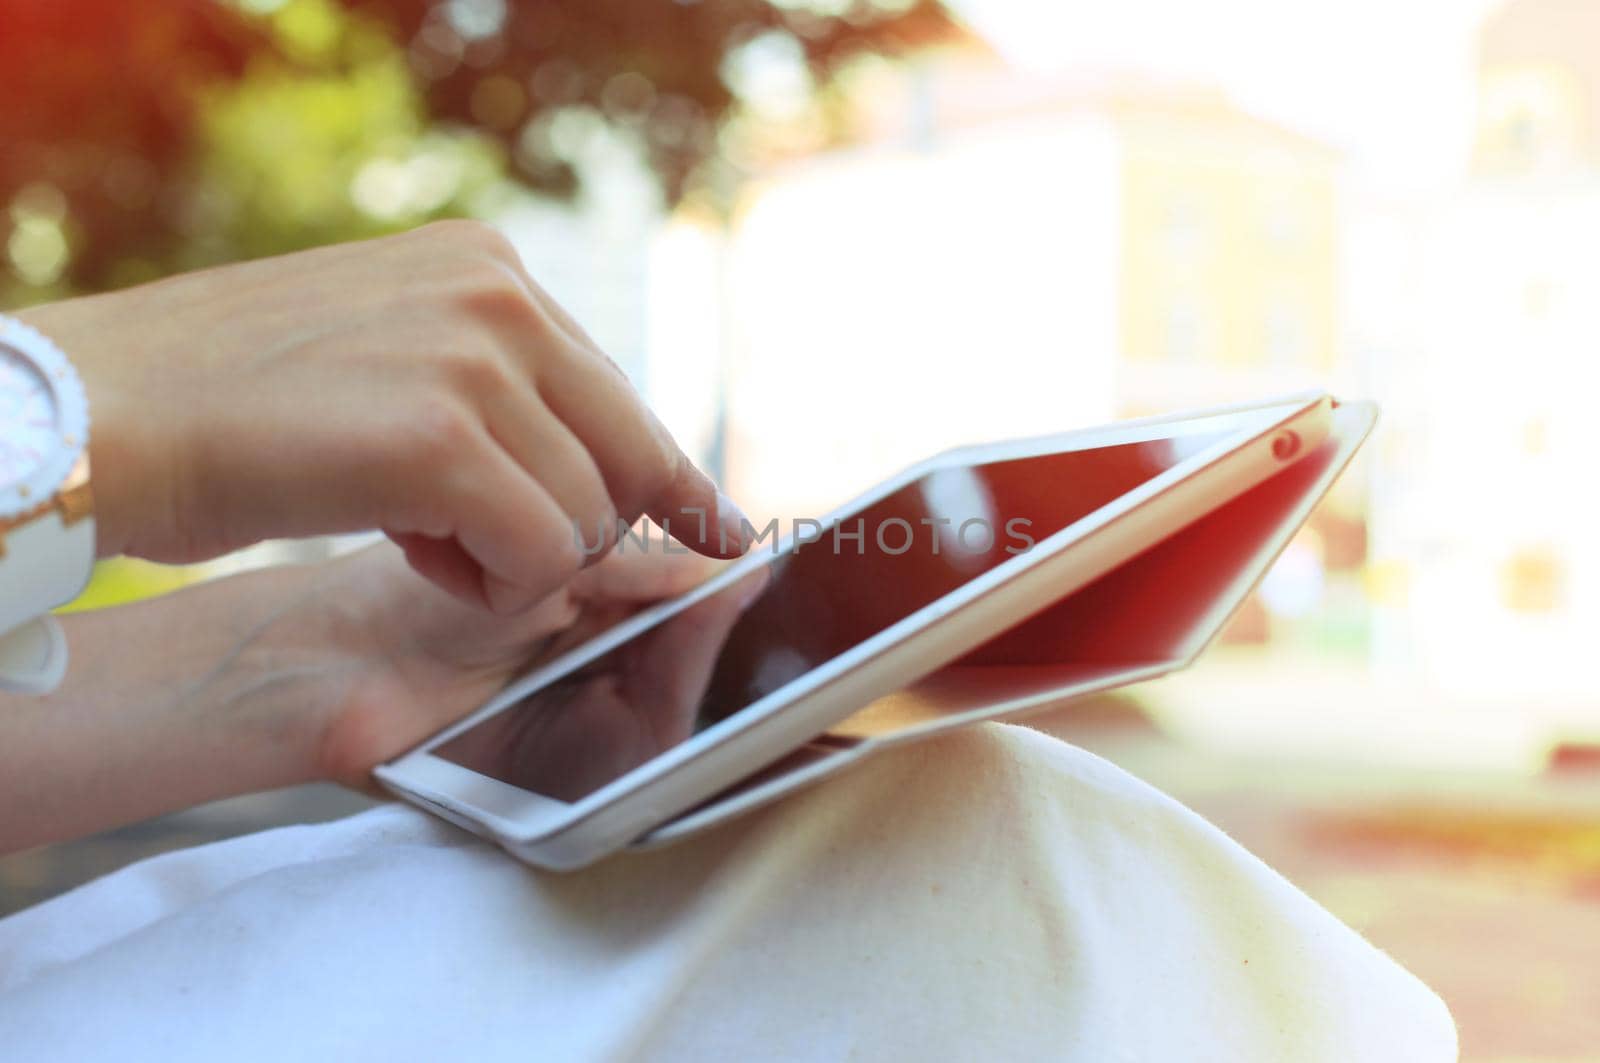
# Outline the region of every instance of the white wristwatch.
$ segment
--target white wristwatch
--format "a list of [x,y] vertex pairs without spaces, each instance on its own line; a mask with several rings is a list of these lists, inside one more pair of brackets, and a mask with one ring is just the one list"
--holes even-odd
[[95,535],[89,479],[87,402],[80,379],[59,347],[22,322],[0,315],[0,690],[40,693],[55,688],[66,669],[67,645],[60,626],[48,611],[74,598],[88,581],[95,556]]

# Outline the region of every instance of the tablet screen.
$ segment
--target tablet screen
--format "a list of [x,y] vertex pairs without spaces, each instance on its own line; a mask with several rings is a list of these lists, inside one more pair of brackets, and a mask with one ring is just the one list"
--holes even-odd
[[935,470],[824,529],[806,521],[780,530],[794,540],[780,552],[773,537],[752,547],[773,559],[717,593],[670,616],[606,653],[568,672],[433,750],[435,755],[506,783],[561,801],[576,801],[706,728],[727,719],[1227,436],[1216,431]]

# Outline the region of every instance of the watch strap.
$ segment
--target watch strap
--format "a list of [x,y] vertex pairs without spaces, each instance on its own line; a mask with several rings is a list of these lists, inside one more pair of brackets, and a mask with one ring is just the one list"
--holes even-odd
[[[30,628],[29,622],[38,619],[41,612],[66,603],[81,593],[92,571],[96,545],[94,520],[87,515],[66,523],[59,509],[51,508],[31,521],[8,530],[3,541],[4,556],[0,558],[0,640],[7,647],[0,650],[0,689],[19,689],[14,683],[26,683],[29,690],[36,688],[46,673],[38,670],[57,657],[46,655],[41,630]],[[51,633],[49,645],[65,667],[65,642],[53,620],[44,625]],[[29,678],[23,679],[13,669],[27,669]],[[49,690],[59,678],[59,669],[50,683]]]
[[47,614],[35,618],[0,636],[0,691],[30,694],[47,693],[55,688],[64,676],[68,656],[66,639],[60,624],[54,616]]

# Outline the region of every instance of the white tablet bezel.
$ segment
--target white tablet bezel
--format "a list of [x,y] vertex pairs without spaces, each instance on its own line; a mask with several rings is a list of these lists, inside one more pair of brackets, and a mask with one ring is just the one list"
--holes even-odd
[[[777,547],[745,558],[687,594],[649,608],[522,677],[482,707],[374,773],[383,785],[458,824],[518,849],[597,817],[614,821],[601,837],[587,837],[571,859],[553,859],[552,867],[584,862],[586,853],[619,847],[637,836],[637,824],[654,813],[664,819],[683,810],[671,800],[645,801],[636,816],[601,816],[626,799],[646,794],[689,762],[709,757],[721,746],[810,701],[878,659],[935,630],[946,617],[969,610],[992,592],[1088,543],[1114,522],[1123,522],[1223,460],[1249,451],[1253,473],[1238,461],[1241,476],[1264,475],[1293,457],[1250,446],[1286,429],[1291,421],[1303,435],[1325,425],[1330,399],[1318,391],[1195,412],[1149,418],[1006,443],[956,448],[917,464],[838,507],[821,519],[823,530],[937,469],[1153,440],[1232,428],[1228,435],[1055,534],[874,635],[789,684],[575,802],[562,802],[504,783],[434,755],[429,751],[570,671],[598,657],[651,626],[714,594],[793,547],[794,535],[786,536]],[[1080,573],[1104,571],[1132,553],[1118,554],[1114,536],[1100,536],[1098,558],[1087,560]],[[790,748],[827,728],[809,720]],[[744,768],[752,772],[773,758],[769,756]],[[845,715],[860,703],[840,706]]]
[[[868,714],[902,698],[950,701],[936,713],[868,733],[852,727],[853,715],[803,747],[812,753],[801,762],[738,785],[653,829],[628,847],[642,849],[672,844],[814,784],[881,751],[987,720],[1013,722],[1035,713],[1059,710],[1072,699],[1159,678],[1191,665],[1224,628],[1350,462],[1378,420],[1375,403],[1339,401],[1333,410],[1332,429],[1321,450],[1288,472],[1289,483],[1265,483],[1251,490],[1254,504],[1235,522],[1225,505],[1112,574],[1114,580],[1137,575],[1124,595],[1100,596],[1107,612],[1101,623],[1114,630],[1136,616],[1142,634],[1132,641],[1098,639],[1100,648],[1084,656],[1076,646],[1042,662],[1026,629],[1056,609],[1071,608],[1074,594],[999,637],[1001,643],[1018,633],[1026,647],[1006,665],[976,664],[949,666],[862,709]],[[1169,603],[1175,567],[1203,568],[1224,578],[1203,609],[1178,622],[1164,610]],[[1218,559],[1190,542],[1190,533],[1215,520],[1226,523],[1231,540],[1244,545],[1242,554]],[[1176,591],[1180,611],[1193,601],[1192,589]],[[1163,592],[1140,593],[1139,584],[1164,586]],[[1264,519],[1260,491],[1270,494]]]

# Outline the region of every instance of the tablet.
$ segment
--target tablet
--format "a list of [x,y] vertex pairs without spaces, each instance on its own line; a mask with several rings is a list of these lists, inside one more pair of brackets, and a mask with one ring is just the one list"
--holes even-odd
[[[490,839],[533,865],[556,869],[581,867],[622,847],[793,751],[870,702],[914,682],[1107,573],[1314,450],[1328,434],[1333,401],[1319,393],[946,452],[913,467],[821,518],[767,526],[745,557],[692,591],[644,610],[534,669],[469,716],[374,773],[381,784],[402,798]],[[663,549],[625,540],[616,549]]]

